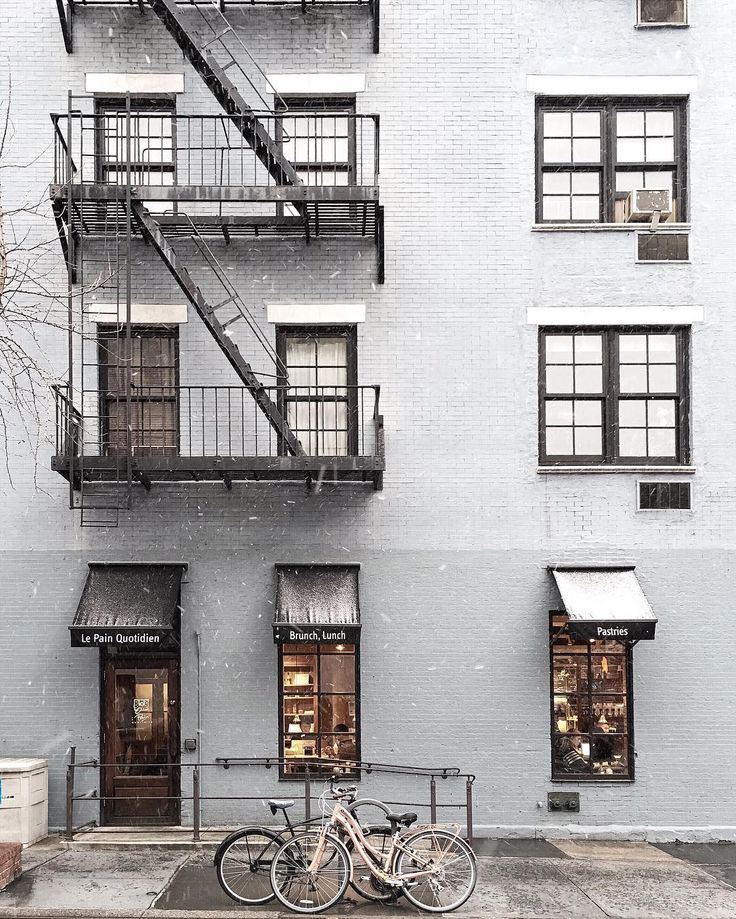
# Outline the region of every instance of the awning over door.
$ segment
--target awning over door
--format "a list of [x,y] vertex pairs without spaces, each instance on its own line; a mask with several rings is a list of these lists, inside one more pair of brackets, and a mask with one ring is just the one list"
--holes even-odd
[[632,641],[654,639],[657,620],[640,586],[633,566],[614,568],[551,568],[569,619],[567,628],[572,633],[585,639]]
[[274,639],[276,643],[302,642],[357,643],[360,635],[360,622],[358,588],[359,565],[277,565],[277,587],[276,610],[274,622]]
[[187,567],[186,563],[128,564],[90,563],[87,580],[70,630],[72,647],[126,647],[132,649],[156,649],[174,629],[179,608],[179,597],[182,576]]

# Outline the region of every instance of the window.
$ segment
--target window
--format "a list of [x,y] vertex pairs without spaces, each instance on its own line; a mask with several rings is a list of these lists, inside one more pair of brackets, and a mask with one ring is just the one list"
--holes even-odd
[[[157,186],[173,184],[175,175],[175,106],[171,100],[131,99],[130,136],[131,184],[139,186]],[[97,143],[98,181],[111,184],[125,184],[127,180],[127,164],[128,148],[126,98],[118,99],[103,99],[97,101],[98,124]]]
[[357,352],[355,327],[293,328],[277,327],[277,353],[288,374],[288,385],[281,391],[289,425],[309,455],[332,456],[356,455],[357,451]]
[[630,646],[621,642],[578,639],[566,630],[567,616],[553,612],[550,616],[552,779],[634,779],[633,746],[632,679],[632,654]]
[[129,366],[131,385],[130,413],[131,445],[133,455],[176,455],[178,451],[178,410],[177,397],[178,375],[178,332],[174,329],[138,329],[133,332],[129,344],[124,332],[109,327],[99,333],[99,376],[102,453],[106,455],[126,454],[127,449],[128,423],[126,392],[127,371]]
[[544,99],[538,103],[538,132],[537,221],[549,223],[623,223],[626,218],[626,203],[630,193],[637,189],[669,191],[672,202],[672,214],[666,220],[681,221],[687,219],[685,142],[686,134],[686,102],[666,99],[635,99],[614,100],[581,98],[561,100]]
[[360,758],[359,678],[358,651],[354,644],[287,644],[279,645],[280,693],[280,741],[286,763],[281,771],[283,776],[302,774],[310,758],[356,760]]
[[283,99],[288,111],[277,123],[277,137],[286,156],[296,169],[305,184],[315,186],[342,186],[355,184],[356,160],[355,115],[355,97],[295,97]]
[[609,329],[540,329],[540,462],[548,465],[591,464],[686,464],[689,460],[688,417],[688,365],[689,331],[683,328]]
[[645,25],[682,25],[687,24],[687,0],[637,0],[638,6],[638,23]]

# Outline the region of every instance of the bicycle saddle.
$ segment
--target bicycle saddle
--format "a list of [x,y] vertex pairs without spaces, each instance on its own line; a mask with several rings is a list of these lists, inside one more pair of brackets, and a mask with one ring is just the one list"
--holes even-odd
[[277,810],[285,811],[295,805],[295,801],[292,799],[270,799],[268,804],[273,814],[275,814]]
[[417,814],[413,812],[406,812],[401,814],[396,814],[390,813],[386,814],[387,821],[396,825],[402,825],[408,827],[417,820]]

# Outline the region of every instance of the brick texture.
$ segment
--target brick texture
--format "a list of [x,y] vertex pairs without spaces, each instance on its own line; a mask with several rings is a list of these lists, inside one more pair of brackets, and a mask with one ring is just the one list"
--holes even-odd
[[[425,0],[383,0],[381,54],[373,56],[366,8],[232,10],[233,24],[266,72],[360,71],[368,77],[357,111],[381,113],[381,197],[386,209],[386,285],[375,285],[375,254],[370,242],[250,240],[215,247],[267,333],[265,301],[353,300],[367,303],[367,320],[358,333],[360,381],[382,386],[388,465],[383,493],[327,486],[317,493],[274,484],[161,486],[134,492],[133,507],[116,530],[80,530],[63,481],[50,472],[51,403],[36,466],[23,425],[11,432],[8,460],[12,483],[0,463],[3,607],[0,622],[0,754],[48,756],[52,825],[64,821],[64,757],[73,743],[80,759],[99,756],[99,664],[96,653],[70,648],[68,630],[90,560],[182,559],[191,563],[183,590],[181,738],[197,736],[197,632],[201,640],[202,757],[275,754],[277,742],[277,657],[270,633],[277,561],[361,563],[363,753],[374,761],[451,764],[476,774],[475,813],[479,833],[546,833],[560,820],[540,805],[550,788],[548,612],[559,604],[546,569],[550,563],[634,563],[659,621],[659,638],[634,649],[636,783],[581,787],[581,809],[569,826],[625,835],[736,838],[736,803],[730,794],[735,754],[734,731],[732,584],[736,561],[736,492],[732,456],[736,441],[736,327],[732,321],[735,188],[730,154],[736,105],[732,51],[736,6],[729,0],[693,4],[691,29],[634,29],[634,0]],[[703,305],[707,320],[692,329],[693,512],[637,512],[635,475],[553,476],[537,474],[537,329],[525,323],[528,306],[624,306]],[[534,233],[534,100],[525,85],[529,73],[698,74],[699,88],[690,101],[691,262],[671,265],[638,265],[630,233]],[[177,103],[181,112],[215,112],[216,104],[155,17],[132,8],[85,8],[74,18],[76,53],[65,55],[53,4],[0,4],[0,81],[12,74],[12,162],[31,165],[3,171],[4,207],[43,193],[53,167],[49,111],[65,110],[67,89],[82,92],[85,72],[184,71],[187,90]],[[182,380],[234,384],[233,374],[193,314],[181,333]],[[182,298],[149,250],[135,251],[134,283],[150,303]],[[271,776],[207,768],[202,785],[212,795],[268,793]],[[66,371],[66,335],[52,328],[40,336],[49,375],[61,379]],[[208,803],[204,822],[236,822],[262,815],[260,805]],[[65,297],[64,273],[56,255],[48,267]],[[79,770],[80,792],[96,787],[96,773]],[[366,792],[402,791],[371,777]],[[78,822],[97,816],[93,802],[78,806]],[[463,802],[465,788],[440,790]],[[33,238],[54,237],[51,221]]]
[[21,843],[0,842],[0,891],[21,875],[22,871],[21,865],[22,847]]

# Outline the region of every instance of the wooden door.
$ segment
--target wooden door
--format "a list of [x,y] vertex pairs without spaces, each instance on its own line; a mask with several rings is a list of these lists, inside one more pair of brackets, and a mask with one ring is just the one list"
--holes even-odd
[[142,655],[134,658],[110,658],[104,664],[103,689],[103,762],[109,765],[104,769],[103,788],[106,799],[103,803],[103,822],[108,825],[178,824],[180,819],[179,794],[180,783],[179,752],[179,663],[175,658],[148,658]]

